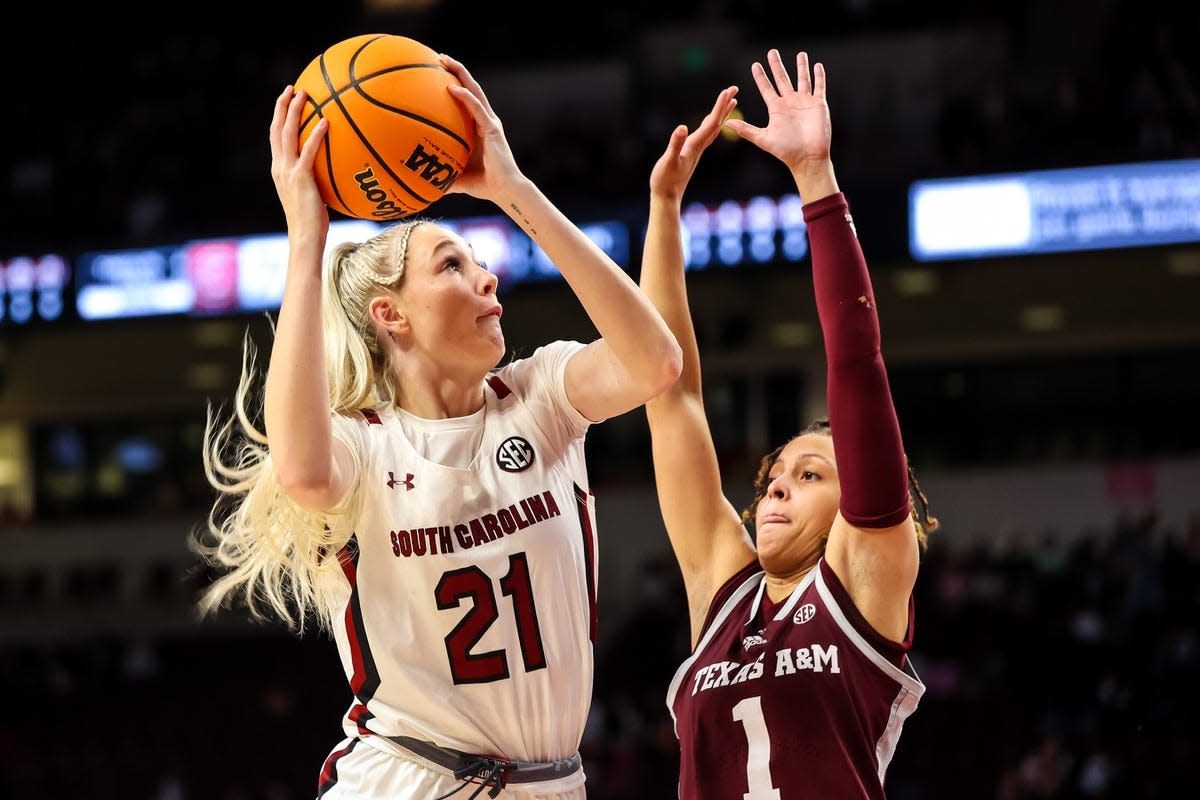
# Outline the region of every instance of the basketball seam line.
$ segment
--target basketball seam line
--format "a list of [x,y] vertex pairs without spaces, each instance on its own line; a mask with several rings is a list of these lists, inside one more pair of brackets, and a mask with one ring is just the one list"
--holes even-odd
[[[355,82],[362,83],[391,72],[411,69],[424,68],[444,70],[439,64],[409,64],[389,67],[370,74],[358,79],[351,78],[352,83],[345,86],[335,91],[330,81],[326,80],[326,84],[332,95],[318,104],[313,102],[314,110],[313,115],[319,115],[324,108],[334,102],[336,98],[352,88]],[[302,122],[302,127],[309,122],[313,116],[310,116]]]
[[[340,91],[335,99],[347,122],[359,138],[362,144],[378,162],[382,169],[407,192],[419,201],[428,206],[437,199],[427,200],[408,186],[401,177],[396,174],[391,167],[378,153],[356,124],[340,99]],[[354,65],[360,54],[372,43],[383,37],[381,36],[364,43],[351,57],[348,64],[349,79],[354,82]],[[332,93],[333,88],[326,76],[326,84]]]
[[454,131],[430,119],[406,110],[390,106],[369,95],[361,85],[362,82],[351,76],[351,87],[355,88],[367,101],[379,107],[405,117],[418,121],[446,134],[462,145],[465,149],[470,150],[468,143]]
[[[342,196],[338,187],[332,159],[332,145],[328,130],[325,139],[325,153],[326,167],[332,189],[338,202],[349,216],[356,216]],[[331,82],[325,64],[325,54],[322,52],[319,63],[322,77],[328,87],[332,90]],[[323,118],[319,107],[315,114]]]

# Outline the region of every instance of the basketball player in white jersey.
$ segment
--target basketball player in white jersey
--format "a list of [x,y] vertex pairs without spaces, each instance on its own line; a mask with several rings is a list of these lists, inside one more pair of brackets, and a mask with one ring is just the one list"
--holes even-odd
[[321,270],[329,219],[313,179],[313,161],[323,127],[300,150],[296,130],[305,98],[289,88],[278,98],[270,131],[273,177],[287,220],[290,256],[264,397],[265,436],[252,429],[247,412],[251,366],[243,370],[236,411],[246,434],[232,463],[222,463],[234,421],[207,435],[206,464],[210,481],[233,502],[232,513],[210,517],[208,553],[225,571],[202,600],[206,611],[239,596],[258,614],[267,608],[298,627],[310,613],[333,632],[353,697],[343,722],[345,735],[321,768],[316,795],[327,800],[461,797],[582,798],[585,778],[577,751],[590,702],[596,617],[596,530],[583,449],[588,425],[636,408],[669,386],[678,376],[682,357],[674,337],[639,288],[520,173],[484,91],[460,63],[443,56],[443,65],[467,87],[453,91],[476,121],[478,154],[453,188],[498,205],[549,255],[579,298],[602,337],[589,344],[558,340],[496,370],[505,351],[496,281],[462,238],[430,221],[403,221],[360,245],[340,244]]

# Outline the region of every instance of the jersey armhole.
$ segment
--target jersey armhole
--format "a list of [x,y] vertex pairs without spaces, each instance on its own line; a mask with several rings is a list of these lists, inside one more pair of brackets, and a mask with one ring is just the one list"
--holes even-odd
[[894,641],[886,637],[869,624],[858,608],[831,566],[822,558],[819,563],[822,579],[850,625],[881,655],[897,666],[903,669],[912,646],[914,622],[914,601],[911,593],[908,602],[908,618],[905,638],[901,641]]
[[734,574],[716,591],[711,600],[703,623],[696,638],[699,643],[712,624],[715,616],[723,607],[730,596],[752,575],[761,569],[757,560],[753,560]]

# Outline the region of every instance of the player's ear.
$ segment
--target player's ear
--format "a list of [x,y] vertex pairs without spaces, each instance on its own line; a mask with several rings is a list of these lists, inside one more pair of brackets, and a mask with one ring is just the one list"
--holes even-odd
[[411,327],[408,316],[400,306],[395,297],[390,294],[386,294],[373,298],[369,303],[368,312],[375,325],[380,328],[395,336],[399,336],[409,334]]

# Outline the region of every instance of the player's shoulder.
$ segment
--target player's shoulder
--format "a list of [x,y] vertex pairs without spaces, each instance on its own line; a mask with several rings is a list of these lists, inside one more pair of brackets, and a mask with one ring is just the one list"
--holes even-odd
[[569,358],[576,352],[586,347],[586,344],[580,341],[568,339],[559,339],[537,345],[531,350],[517,351],[510,360],[495,370],[499,372],[518,370],[539,364],[551,363]]
[[336,410],[331,412],[331,421],[337,427],[370,428],[384,426],[384,418],[389,413],[386,407],[365,407],[356,409]]
[[516,354],[510,360],[493,370],[487,378],[487,383],[503,397],[510,393],[521,394],[540,380],[551,380],[565,368],[566,363],[576,353],[586,347],[584,343],[574,340],[563,339],[549,342],[536,346],[533,350]]
[[763,580],[764,572],[757,559],[749,562],[726,580],[715,592],[709,604],[700,632],[702,636],[716,623],[724,624],[726,620],[732,618],[734,610],[739,606],[753,601],[754,591]]

